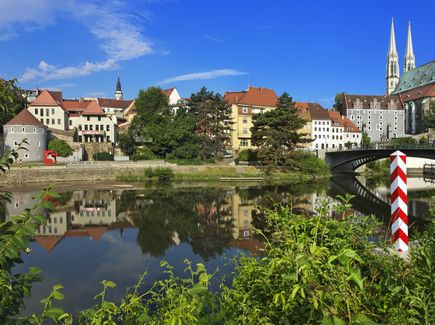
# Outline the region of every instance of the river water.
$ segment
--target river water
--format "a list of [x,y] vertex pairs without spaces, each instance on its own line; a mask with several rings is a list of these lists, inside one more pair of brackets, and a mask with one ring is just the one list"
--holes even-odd
[[[263,246],[262,240],[255,236],[253,228],[261,229],[264,224],[264,207],[269,208],[278,202],[292,208],[294,212],[310,215],[323,204],[328,204],[331,211],[337,195],[354,194],[352,202],[356,214],[374,214],[387,225],[389,221],[389,180],[357,178],[342,176],[323,181],[293,185],[243,184],[222,183],[211,185],[172,185],[153,187],[149,185],[137,185],[133,188],[114,186],[103,189],[93,190],[80,187],[62,191],[55,211],[47,214],[49,221],[47,225],[40,228],[34,240],[30,245],[31,252],[23,256],[24,263],[17,266],[13,271],[22,272],[32,265],[42,269],[43,280],[33,286],[31,298],[26,301],[26,314],[41,311],[40,300],[47,295],[54,284],[62,284],[65,300],[57,304],[72,313],[92,306],[94,297],[100,290],[99,282],[105,279],[115,281],[118,286],[110,291],[109,298],[118,301],[128,287],[135,284],[140,274],[147,272],[145,289],[164,276],[159,264],[163,259],[173,266],[175,275],[184,276],[185,258],[194,263],[204,263],[210,273],[217,271],[213,289],[217,289],[223,275],[230,275],[233,269],[231,259],[239,254],[258,254]],[[434,203],[435,185],[420,178],[408,178],[410,230],[421,229],[429,219],[429,208]],[[0,218],[8,220],[12,216],[34,205],[36,192],[23,190],[12,191],[12,200],[7,202]]]

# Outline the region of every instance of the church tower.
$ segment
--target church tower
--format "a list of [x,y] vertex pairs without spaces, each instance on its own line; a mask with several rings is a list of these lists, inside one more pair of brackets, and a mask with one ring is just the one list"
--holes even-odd
[[123,95],[122,91],[121,84],[119,76],[118,77],[116,88],[115,97],[116,100],[121,100],[123,99]]
[[412,39],[411,32],[411,23],[409,22],[408,28],[407,43],[405,55],[404,68],[404,72],[406,72],[415,68],[415,57],[413,51]]
[[386,77],[386,94],[388,95],[392,93],[395,89],[399,81],[399,71],[398,54],[396,48],[395,36],[394,29],[394,21],[392,18],[391,28],[389,48],[387,56]]

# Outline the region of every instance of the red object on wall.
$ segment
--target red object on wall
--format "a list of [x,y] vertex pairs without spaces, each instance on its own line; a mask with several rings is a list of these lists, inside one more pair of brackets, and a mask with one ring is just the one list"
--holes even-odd
[[58,162],[57,161],[56,157],[60,155],[55,151],[53,150],[44,150],[44,165],[54,165]]

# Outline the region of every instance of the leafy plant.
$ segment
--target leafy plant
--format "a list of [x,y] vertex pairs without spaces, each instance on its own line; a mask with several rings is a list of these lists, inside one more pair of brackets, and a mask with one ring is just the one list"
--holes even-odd
[[93,159],[97,161],[113,161],[114,159],[113,155],[111,153],[107,152],[98,152],[93,155]]
[[71,146],[64,140],[58,139],[52,139],[48,144],[48,149],[56,151],[61,157],[66,157],[70,156],[73,152],[73,150]]

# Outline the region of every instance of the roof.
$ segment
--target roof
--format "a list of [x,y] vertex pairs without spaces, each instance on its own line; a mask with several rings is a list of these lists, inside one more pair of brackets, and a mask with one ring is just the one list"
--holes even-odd
[[168,96],[169,97],[176,88],[174,87],[171,88],[162,90],[162,92]]
[[126,109],[135,101],[133,100],[120,100],[105,98],[97,98],[97,100],[100,106],[103,107],[118,108],[122,109]]
[[415,89],[400,93],[399,95],[403,102],[413,101],[414,100],[431,97],[435,97],[435,83],[421,87]]
[[414,69],[408,71],[404,73],[400,79],[398,84],[396,88],[392,94],[398,94],[416,88],[435,83],[435,60],[427,63]]
[[312,121],[313,120],[330,120],[330,117],[328,113],[328,110],[324,109],[320,104],[314,103],[311,105],[309,105],[309,109]]
[[340,113],[336,111],[328,110],[327,111],[327,112],[330,118],[334,124],[338,124],[343,127],[344,127],[343,119]]
[[376,100],[380,105],[380,109],[388,109],[388,105],[392,99],[396,104],[398,109],[403,109],[403,103],[398,95],[353,95],[344,93],[344,106],[345,110],[354,108],[352,104],[358,99],[359,99],[362,104],[362,109],[374,109],[369,105]]
[[48,251],[51,252],[55,247],[63,238],[63,236],[35,236],[34,238],[36,242],[37,242],[44,248]]
[[90,103],[91,101],[72,100],[63,100],[62,103],[63,108],[67,111],[84,111]]
[[107,115],[105,113],[100,106],[96,101],[91,101],[87,107],[83,112],[82,115],[96,115],[103,116]]
[[353,132],[360,133],[361,131],[351,120],[344,116],[343,116],[342,120],[345,128],[345,132]]
[[32,114],[26,109],[24,109],[8,122],[4,125],[29,125],[43,127],[45,126]]
[[54,91],[50,91],[45,89],[41,91],[41,92],[36,98],[30,105],[33,106],[61,106],[62,98],[62,92]]
[[260,87],[249,87],[248,91],[239,92],[225,93],[224,97],[228,103],[233,104],[239,104],[272,107],[276,107],[278,97],[275,92],[271,89]]

